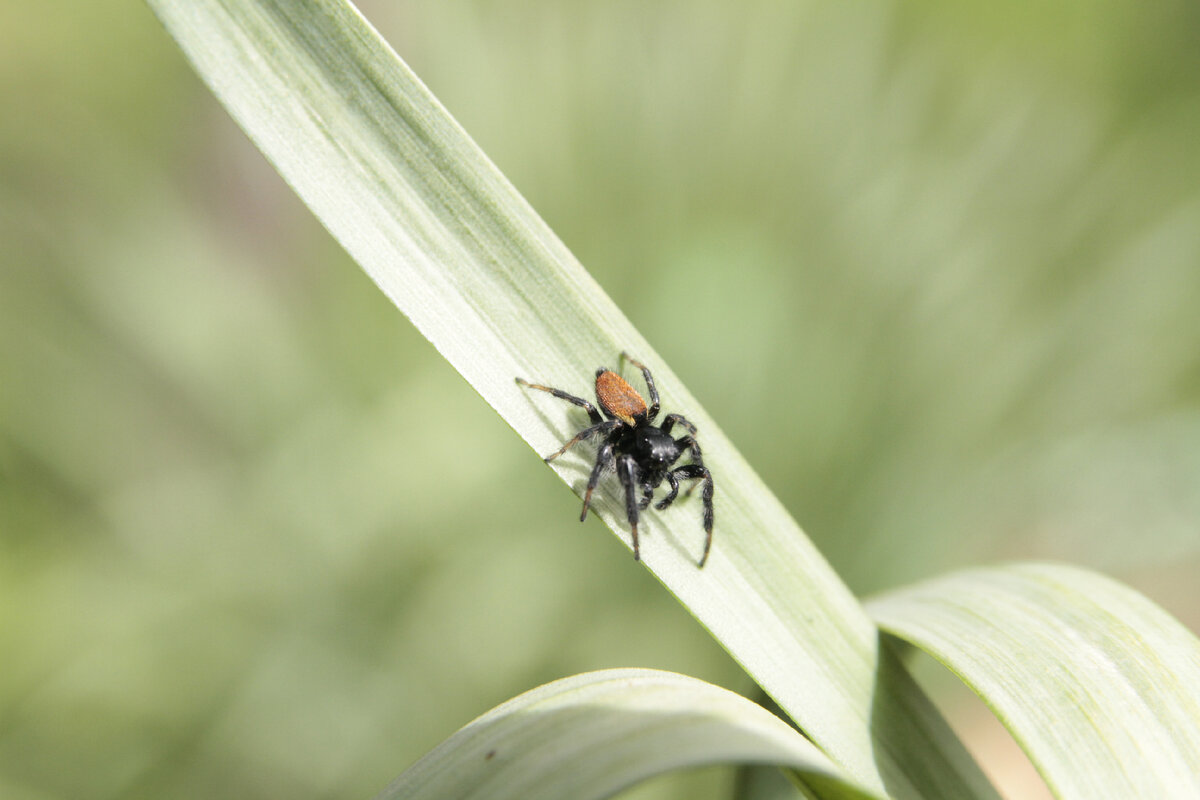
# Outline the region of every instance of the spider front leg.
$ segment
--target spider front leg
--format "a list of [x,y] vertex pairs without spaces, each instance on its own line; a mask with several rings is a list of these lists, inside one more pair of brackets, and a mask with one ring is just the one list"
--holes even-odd
[[665,433],[669,433],[675,424],[678,424],[685,429],[691,434],[697,434],[697,427],[680,414],[673,413],[665,416],[661,429]]
[[675,444],[679,447],[681,451],[688,451],[693,464],[703,465],[703,457],[701,448],[698,442],[690,435],[686,435],[676,440]]
[[711,474],[707,468],[701,464],[695,463],[675,468],[669,475],[680,478],[701,480],[703,484],[702,498],[703,504],[703,526],[706,533],[706,539],[703,554],[698,563],[698,567],[703,567],[707,559],[711,547],[714,516],[713,501],[714,486]]
[[679,489],[679,481],[674,472],[674,471],[666,473],[665,477],[670,487],[668,494],[661,500],[655,504],[655,509],[662,510],[668,507],[674,502],[677,497]]
[[654,489],[647,485],[642,485],[642,497],[639,503],[639,510],[644,510],[649,506],[652,500]]
[[638,529],[637,525],[639,514],[638,491],[638,470],[636,461],[631,455],[623,455],[617,461],[617,473],[620,480],[625,489],[627,518],[630,524],[633,552],[635,560],[640,560]]

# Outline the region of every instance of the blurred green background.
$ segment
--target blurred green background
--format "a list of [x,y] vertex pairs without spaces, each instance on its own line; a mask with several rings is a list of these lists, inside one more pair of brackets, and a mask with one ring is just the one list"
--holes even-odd
[[[661,667],[752,693],[752,683],[596,520],[579,526],[577,500],[408,324],[327,236],[210,97],[145,6],[64,0],[0,6],[0,796],[7,798],[367,797],[455,729],[507,697],[562,675],[615,666]],[[682,376],[855,590],[868,593],[974,562],[1053,557],[1099,569],[1134,585],[1197,630],[1200,612],[1200,5],[1182,0],[963,2],[415,3],[374,0],[361,7]],[[733,773],[708,770],[657,781],[630,797],[727,797]],[[950,715],[985,754],[992,734],[951,695]],[[595,364],[579,364],[582,394]]]

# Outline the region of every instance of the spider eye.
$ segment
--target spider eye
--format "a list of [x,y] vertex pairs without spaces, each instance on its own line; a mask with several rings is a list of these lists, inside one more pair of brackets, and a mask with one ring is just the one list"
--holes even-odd
[[676,449],[672,440],[664,435],[651,433],[643,439],[641,450],[641,457],[647,465],[657,469],[665,467],[673,461],[676,455]]

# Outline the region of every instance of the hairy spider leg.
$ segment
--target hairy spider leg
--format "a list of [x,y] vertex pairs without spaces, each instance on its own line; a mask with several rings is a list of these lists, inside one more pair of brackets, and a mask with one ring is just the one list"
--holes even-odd
[[531,383],[518,377],[516,381],[523,386],[547,392],[584,409],[588,414],[593,424],[598,425],[605,420],[591,402],[558,389],[538,384]]
[[629,455],[623,455],[617,461],[617,474],[625,489],[627,518],[630,524],[633,550],[635,560],[640,560],[640,555],[637,523],[639,512],[637,496],[638,478],[638,471],[635,459]]
[[707,559],[711,547],[714,512],[713,511],[713,482],[711,474],[707,468],[701,464],[694,463],[675,468],[672,473],[680,478],[702,480],[704,489],[702,493],[703,507],[703,524],[706,534],[706,540],[703,555],[698,563],[698,567],[703,567]]
[[654,489],[648,485],[644,484],[642,486],[642,497],[639,503],[639,510],[643,510],[648,507],[652,499]]
[[690,451],[692,462],[696,464],[703,464],[702,453],[699,443],[694,439],[692,435],[686,435],[674,441],[681,450],[686,450]]
[[[690,434],[674,441],[680,449],[689,451],[694,464],[703,466],[702,452],[698,443]],[[676,474],[677,470],[673,470],[664,475],[670,486],[669,494],[655,505],[656,509],[662,510],[668,507],[676,500],[679,488],[679,482]],[[664,431],[672,417],[678,417],[675,421],[681,422],[694,430],[690,423],[678,415],[669,415],[663,426]],[[685,497],[689,496],[698,484],[694,484],[685,492]]]
[[[598,483],[605,468],[612,462],[615,445],[614,438],[610,435],[599,450],[586,488],[580,520],[582,523],[586,519],[590,505],[590,500],[593,492]],[[606,425],[611,423],[603,423]]]
[[597,433],[602,433],[606,435],[614,429],[620,427],[622,423],[618,420],[607,420],[585,429],[568,441],[557,451],[544,459],[547,463],[562,455],[569,449],[579,442],[590,438]]
[[678,494],[679,486],[679,481],[673,471],[668,473],[664,476],[670,487],[669,493],[661,500],[655,504],[655,509],[662,510],[670,506],[675,500]]
[[697,427],[680,414],[673,413],[667,415],[664,419],[661,429],[664,433],[670,433],[674,425],[677,424],[684,428],[691,434],[697,434]]
[[660,399],[653,378],[649,369],[642,363],[634,359],[625,352],[622,352],[621,358],[641,370],[650,398],[650,404],[646,414],[646,421],[653,421],[660,409]]
[[619,424],[612,420],[605,420],[591,402],[558,389],[538,384],[534,384],[517,377],[517,382],[526,387],[544,391],[584,409],[588,414],[593,425],[581,431],[577,435],[567,442],[557,451],[544,459],[547,463],[562,455],[573,446],[581,441],[588,439],[598,432],[608,432]]
[[[687,449],[691,451],[691,456],[693,463],[699,464],[703,464],[702,454],[699,443],[690,435],[676,439],[676,444],[682,449]],[[679,423],[690,430],[693,435],[696,431],[695,426],[679,415],[671,415],[677,418],[673,421]],[[698,484],[694,484],[689,487],[685,493],[685,497],[690,497]],[[663,429],[667,431],[668,427],[665,423]]]

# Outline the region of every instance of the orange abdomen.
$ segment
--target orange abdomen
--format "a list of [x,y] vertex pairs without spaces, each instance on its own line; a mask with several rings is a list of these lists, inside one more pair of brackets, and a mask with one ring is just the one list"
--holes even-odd
[[635,425],[635,418],[644,415],[647,410],[645,401],[632,386],[616,373],[607,370],[599,373],[596,378],[596,394],[601,406],[614,416],[629,425]]

